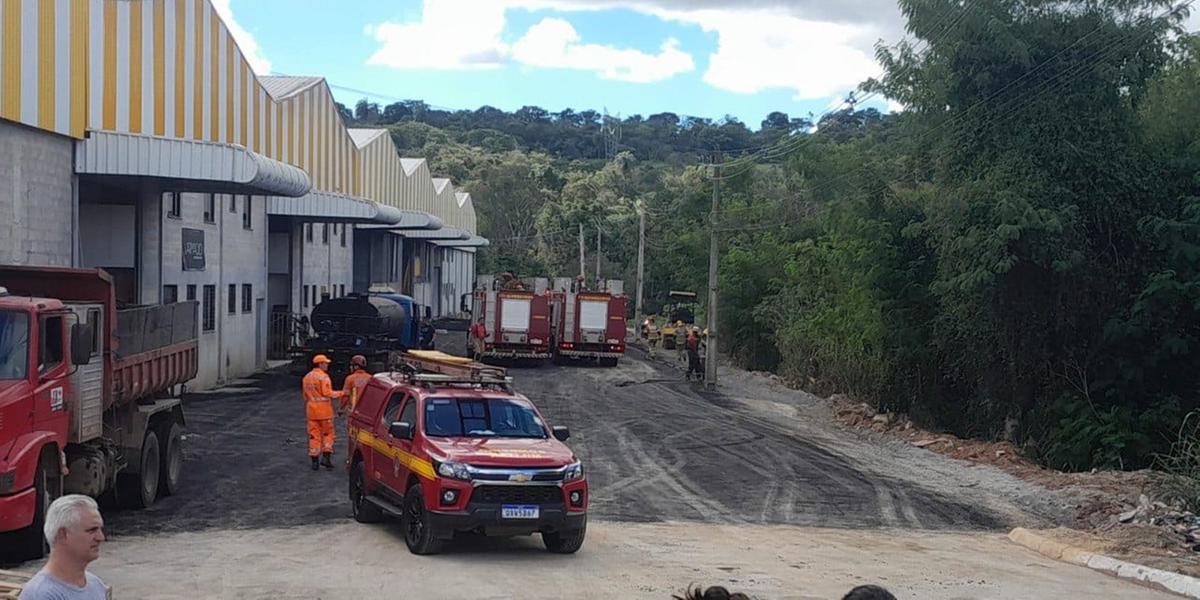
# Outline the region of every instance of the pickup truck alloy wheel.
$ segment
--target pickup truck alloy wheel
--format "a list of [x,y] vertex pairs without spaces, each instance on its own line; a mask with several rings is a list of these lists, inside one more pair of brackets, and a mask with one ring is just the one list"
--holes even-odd
[[352,512],[356,521],[363,523],[372,523],[380,521],[383,515],[379,508],[367,500],[364,472],[362,461],[354,462],[349,483],[349,495],[352,506]]
[[165,445],[162,449],[160,465],[159,489],[160,495],[172,495],[178,493],[181,480],[183,459],[182,450],[182,429],[178,423],[173,422],[166,428],[165,439]]
[[424,555],[437,553],[440,548],[440,541],[435,536],[429,524],[424,504],[423,490],[420,483],[415,483],[408,490],[404,497],[404,509],[402,519],[402,526],[404,530],[406,543],[410,551],[415,554]]

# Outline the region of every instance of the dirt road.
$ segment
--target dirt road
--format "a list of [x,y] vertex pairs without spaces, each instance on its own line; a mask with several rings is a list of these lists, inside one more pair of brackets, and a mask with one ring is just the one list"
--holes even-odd
[[[581,590],[620,590],[638,597],[666,597],[688,583],[729,583],[774,598],[832,598],[860,580],[883,581],[911,598],[1107,597],[1153,598],[1155,594],[1015,548],[996,534],[1012,526],[1054,522],[1057,497],[989,467],[977,467],[914,448],[835,429],[816,400],[745,373],[724,372],[721,392],[712,394],[684,381],[671,367],[630,356],[617,368],[547,366],[512,370],[520,389],[538,403],[552,423],[572,427],[572,445],[585,462],[593,496],[588,542],[575,558],[544,554],[536,539],[480,540],[451,546],[445,556],[423,559],[408,555],[394,525],[364,526],[350,521],[344,471],[309,471],[298,379],[282,375],[259,376],[240,392],[198,395],[187,399],[186,476],[181,493],[141,512],[104,511],[112,543],[99,566],[128,597],[188,597],[215,588],[217,597],[385,597],[389,589],[380,575],[411,573],[439,597],[510,597],[534,588],[554,597],[570,578],[581,582]],[[452,594],[438,581],[456,578]],[[345,457],[344,439],[338,439],[337,457]]]
[[427,557],[409,555],[396,524],[363,525],[350,521],[284,529],[220,530],[123,539],[104,547],[102,559],[92,566],[115,590],[119,599],[273,598],[346,599],[433,598],[470,600],[499,599],[626,598],[668,600],[689,584],[722,585],[767,600],[835,600],[851,588],[866,582],[882,583],[902,600],[989,600],[1090,598],[1113,600],[1168,600],[1174,597],[1047,559],[989,534],[806,528],[746,525],[593,523],[586,546],[574,556],[548,555],[535,539],[469,540],[453,545],[442,555]]

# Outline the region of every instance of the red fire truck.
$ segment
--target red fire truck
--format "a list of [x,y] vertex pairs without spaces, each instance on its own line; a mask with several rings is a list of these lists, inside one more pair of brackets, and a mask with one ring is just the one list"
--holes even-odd
[[0,552],[13,561],[39,557],[46,550],[42,530],[49,503],[64,493],[79,493],[97,497],[114,488],[121,504],[140,508],[152,504],[158,495],[176,493],[181,478],[183,413],[176,387],[195,377],[198,368],[196,302],[117,309],[112,278],[102,270],[0,266]]
[[[500,279],[493,276],[480,276],[473,295],[472,330],[468,332],[469,347],[476,359],[497,358],[528,359],[550,359],[551,328],[550,315],[550,295],[547,279],[539,278],[526,281],[513,278]],[[476,331],[482,333],[482,337],[476,336]]]
[[399,518],[407,547],[415,554],[433,554],[458,531],[500,536],[540,534],[549,552],[574,553],[581,547],[587,530],[588,487],[580,461],[564,443],[570,436],[567,427],[550,427],[528,398],[511,390],[511,381],[504,369],[436,352],[410,352],[404,355],[399,372],[376,374],[367,384],[362,397],[348,418],[349,440],[349,495],[354,519],[365,524],[390,516]]
[[623,295],[623,282],[616,280],[605,280],[602,289],[588,289],[582,280],[556,277],[552,293],[551,312],[553,326],[552,353],[555,364],[562,364],[572,359],[595,360],[604,366],[616,366],[625,351],[627,298]]

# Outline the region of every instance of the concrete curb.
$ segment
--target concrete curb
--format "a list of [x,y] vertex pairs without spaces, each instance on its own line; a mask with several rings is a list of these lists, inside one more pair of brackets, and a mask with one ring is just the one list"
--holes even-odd
[[1021,546],[1036,551],[1046,557],[1086,567],[1119,578],[1129,580],[1159,588],[1190,598],[1200,599],[1200,579],[1180,574],[1165,571],[1119,560],[1054,541],[1023,528],[1016,528],[1009,533],[1008,539]]

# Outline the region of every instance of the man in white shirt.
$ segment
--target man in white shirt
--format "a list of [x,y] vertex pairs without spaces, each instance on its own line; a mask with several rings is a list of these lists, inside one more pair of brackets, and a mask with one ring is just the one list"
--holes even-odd
[[69,495],[58,498],[50,506],[45,517],[44,534],[51,547],[49,558],[45,566],[25,585],[19,600],[107,600],[108,589],[100,578],[86,570],[87,565],[98,558],[100,545],[104,542],[103,521],[96,503],[92,498],[81,495]]

